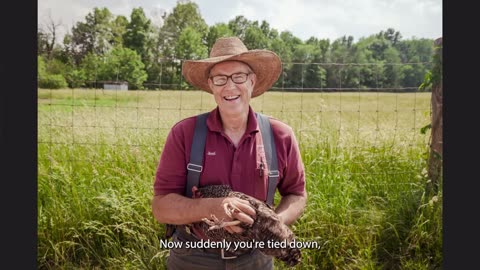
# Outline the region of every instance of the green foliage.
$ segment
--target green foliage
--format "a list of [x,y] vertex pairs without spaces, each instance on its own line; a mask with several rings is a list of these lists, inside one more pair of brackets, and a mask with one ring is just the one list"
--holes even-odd
[[296,46],[299,45],[303,43],[302,40],[297,37],[296,37],[289,31],[282,31],[280,34],[280,39],[284,42],[288,49],[292,52],[294,51]]
[[400,33],[401,32],[396,31],[392,28],[389,28],[385,31],[379,31],[381,32],[377,34],[377,37],[387,39],[391,44],[393,46],[397,45],[398,41],[399,43],[402,37]]
[[270,42],[269,40],[262,29],[256,25],[251,25],[246,29],[245,36],[243,41],[246,47],[252,49],[268,49],[270,45],[269,46]]
[[49,51],[51,50],[50,47],[51,46],[50,43],[49,39],[51,38],[48,34],[43,32],[44,31],[38,31],[37,36],[37,54],[40,55],[48,55]]
[[37,77],[40,79],[44,78],[46,74],[46,69],[45,62],[42,56],[38,55],[37,58]]
[[144,12],[142,8],[134,8],[131,14],[131,19],[126,28],[123,38],[125,47],[133,50],[140,55],[144,64],[150,64],[152,51],[154,42],[153,41],[153,30],[151,26],[151,21],[146,17]]
[[123,46],[124,42],[123,37],[127,30],[127,25],[129,24],[128,20],[125,16],[121,15],[119,15],[114,20],[112,28],[114,44],[118,46]]
[[205,42],[208,30],[208,26],[205,22],[200,13],[198,5],[195,3],[186,1],[188,2],[178,2],[171,13],[167,15],[164,20],[164,24],[160,30],[159,37],[159,47],[160,47],[164,57],[179,58],[175,53],[178,52],[175,48],[177,44],[178,40],[185,28],[190,27],[198,32],[202,37],[202,42]]
[[46,62],[46,72],[50,74],[60,74],[64,75],[66,71],[68,68],[66,64],[59,60],[54,58],[49,61]]
[[432,77],[432,73],[431,71],[427,71],[424,76],[424,80],[423,81],[418,88],[419,91],[431,91],[431,89],[433,82]]
[[242,15],[237,15],[236,17],[228,22],[228,26],[232,31],[234,35],[238,37],[242,40],[244,40],[246,33],[247,29],[252,23],[252,22]]
[[202,34],[197,31],[188,25],[181,33],[178,39],[176,49],[175,47],[176,52],[175,54],[181,59],[201,59],[207,57],[207,51],[208,51],[206,46],[202,44]]
[[425,126],[421,128],[420,132],[422,133],[420,134],[426,134],[426,133],[430,128],[431,130],[431,124],[429,124],[425,125]]
[[47,74],[43,77],[41,77],[38,81],[38,86],[39,88],[52,89],[59,89],[66,88],[68,85],[64,77],[60,74]]
[[93,11],[88,13],[85,18],[85,22],[79,21],[73,28],[72,26],[71,34],[67,35],[68,47],[70,47],[72,55],[78,65],[88,53],[100,54],[106,54],[115,45],[115,41],[119,41],[118,37],[121,30],[122,20],[121,18],[117,25],[114,20],[114,17],[106,7],[100,8],[95,7]]
[[65,75],[65,78],[70,88],[77,88],[85,86],[86,79],[87,77],[84,69],[75,69],[70,71]]
[[100,70],[103,63],[102,59],[98,56],[92,53],[88,53],[84,58],[80,66],[80,68],[84,71],[86,79],[86,81],[97,81],[99,76]]
[[217,24],[210,26],[209,29],[206,40],[208,44],[206,44],[208,49],[211,49],[216,40],[221,37],[227,37],[234,36],[233,31],[229,28],[227,24],[223,23],[217,23]]
[[271,40],[269,49],[276,53],[279,56],[283,63],[287,63],[291,62],[292,52],[287,45],[285,41],[284,41],[279,37],[274,38],[276,39]]
[[127,81],[129,84],[129,89],[143,89],[143,84],[147,78],[147,74],[143,63],[140,56],[134,51],[130,49],[121,47],[117,47],[103,57],[92,54],[87,54],[81,66],[82,71],[78,71],[76,75],[80,76],[80,78],[85,78],[86,81]]
[[38,73],[37,74],[38,83],[38,87],[42,88],[51,89],[58,89],[65,88],[69,85],[65,79],[64,75],[67,69],[66,65],[60,61],[56,59],[51,60],[46,62],[43,56],[37,56]]
[[130,49],[126,48],[117,47],[111,51],[104,60],[104,64],[100,66],[100,72],[99,78],[102,80],[112,80],[127,81],[129,84],[129,89],[143,89],[143,82],[147,79],[147,75],[144,69],[144,65],[142,61],[140,56],[134,51]]
[[400,63],[400,57],[398,51],[392,47],[390,47],[385,50],[383,54],[383,58],[385,62],[389,63],[389,64],[385,69],[385,79],[384,86],[387,87],[399,87],[400,83],[403,79],[403,75],[402,70]]
[[442,79],[442,64],[441,51],[442,47],[440,46],[435,46],[435,49],[433,57],[433,65],[432,69],[427,71],[424,76],[424,80],[423,81],[418,88],[419,91],[430,91],[433,86],[433,85],[437,85],[441,83]]
[[[426,65],[422,64],[406,64],[401,66],[403,76],[402,85],[409,87],[414,87],[420,85],[423,81],[425,77],[425,75],[428,71]],[[411,62],[417,63],[420,61],[418,57],[414,57]]]

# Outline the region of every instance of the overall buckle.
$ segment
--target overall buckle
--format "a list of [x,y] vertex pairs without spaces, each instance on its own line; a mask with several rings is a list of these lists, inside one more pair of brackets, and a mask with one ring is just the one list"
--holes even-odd
[[225,253],[224,248],[221,248],[221,258],[224,259],[233,259],[239,257],[237,256],[232,256],[226,257],[224,251]]

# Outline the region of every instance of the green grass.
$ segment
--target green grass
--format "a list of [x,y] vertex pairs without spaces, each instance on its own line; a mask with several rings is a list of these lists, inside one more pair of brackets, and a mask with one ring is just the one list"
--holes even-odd
[[[299,142],[306,171],[308,201],[304,215],[291,227],[300,241],[316,241],[320,249],[303,249],[303,262],[296,269],[441,269],[442,260],[442,189],[436,194],[425,193],[428,180],[426,172],[429,135],[420,134],[420,129],[429,123],[430,93],[294,93],[268,92],[252,101],[252,107],[256,110],[277,117],[292,126]],[[133,91],[123,92],[95,90],[40,90],[38,92],[38,250],[37,261],[39,269],[163,269],[168,250],[161,249],[159,241],[163,234],[163,226],[154,220],[150,206],[155,172],[165,139],[171,126],[182,118],[213,109],[215,104],[210,94],[193,91]],[[281,263],[275,262],[276,269],[286,269]]]

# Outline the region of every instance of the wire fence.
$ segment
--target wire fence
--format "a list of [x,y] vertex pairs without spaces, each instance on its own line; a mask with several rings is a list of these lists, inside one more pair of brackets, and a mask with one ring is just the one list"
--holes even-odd
[[[87,84],[92,88],[52,90],[38,89],[38,120],[39,162],[47,169],[62,162],[73,174],[97,174],[95,167],[108,168],[118,174],[125,165],[137,168],[156,166],[166,137],[171,127],[181,119],[212,110],[216,105],[212,96],[206,92],[191,89],[182,82],[178,84],[144,83],[145,90],[120,90],[104,89],[105,82],[95,81]],[[352,82],[366,80],[339,75],[338,85],[334,87],[307,87],[304,79],[311,66],[335,66],[347,68],[339,69],[338,73],[347,74],[350,67],[365,66],[369,64],[341,63],[284,63],[284,67],[298,65],[302,67],[301,82],[289,82],[284,71],[274,87],[261,96],[250,100],[253,109],[281,120],[292,127],[302,149],[315,152],[330,151],[335,156],[346,149],[359,155],[383,155],[387,161],[398,153],[398,158],[410,159],[409,151],[427,151],[429,135],[421,132],[422,128],[429,124],[431,92],[418,92],[418,86],[386,86],[378,80],[381,75],[373,74],[374,87],[351,87]],[[346,176],[353,175],[357,176],[379,174],[378,172],[356,170],[340,172]],[[388,175],[411,174],[413,169],[394,169],[384,172]],[[359,168],[363,160],[348,160]],[[425,65],[430,63],[408,63],[408,65]],[[329,78],[320,76],[325,84]],[[330,162],[342,162],[337,157]],[[52,169],[41,172],[50,175]],[[342,78],[349,81],[342,83]]]

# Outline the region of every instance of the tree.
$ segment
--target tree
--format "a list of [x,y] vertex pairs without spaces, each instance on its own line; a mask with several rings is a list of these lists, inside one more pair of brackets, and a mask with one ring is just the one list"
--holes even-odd
[[124,43],[123,38],[123,37],[127,30],[127,25],[129,24],[128,20],[125,16],[121,15],[120,15],[115,18],[112,28],[113,40],[113,46],[121,45],[122,47]]
[[175,49],[178,39],[185,28],[190,27],[196,30],[202,37],[202,42],[206,43],[206,38],[208,30],[208,27],[201,15],[197,4],[189,1],[178,1],[171,14],[165,15],[164,24],[160,30],[159,39],[159,46],[163,53],[163,57],[176,58]]
[[265,35],[263,31],[257,26],[259,24],[252,24],[246,29],[245,34],[243,41],[246,47],[250,49],[267,49],[269,46],[270,41],[269,40]]
[[383,38],[390,42],[392,46],[396,46],[399,41],[400,41],[402,37],[400,33],[401,32],[395,31],[393,28],[389,28],[385,31],[381,31],[381,32],[377,34],[377,37]]
[[157,47],[159,48],[158,57],[162,62],[160,63],[165,79],[162,75],[162,81],[171,84],[180,84],[181,78],[180,73],[181,67],[181,63],[173,59],[179,59],[181,51],[176,48],[178,40],[185,28],[189,27],[195,30],[201,37],[202,44],[207,45],[207,39],[208,27],[201,15],[197,4],[189,1],[178,1],[171,14],[164,14],[164,24],[161,28],[159,34]]
[[242,40],[244,40],[246,33],[247,29],[252,23],[242,15],[237,15],[234,19],[229,21],[228,24],[229,28],[231,29],[235,36],[236,36]]
[[85,78],[86,82],[90,85],[94,83],[99,80],[99,76],[101,68],[103,64],[102,58],[99,56],[90,52],[83,58],[82,64],[81,62],[80,68],[83,70],[85,74]]
[[400,63],[400,57],[398,52],[394,47],[389,47],[384,51],[383,58],[386,63],[388,63],[385,68],[385,80],[384,87],[399,87],[403,77],[402,69]]
[[[182,59],[201,59],[207,57],[207,51],[208,51],[206,46],[202,44],[202,35],[195,30],[191,27],[186,27],[182,32],[178,40],[176,48],[175,47],[176,52],[175,54]],[[189,88],[188,84],[182,80],[182,89]]]
[[85,70],[81,69],[73,69],[71,70],[65,74],[65,78],[70,88],[78,88],[84,86],[85,86],[86,80],[86,75]]
[[285,72],[289,69],[290,65],[289,62],[291,62],[291,54],[292,54],[288,47],[282,39],[278,36],[277,37],[271,40],[269,50],[270,50],[276,53],[280,58],[282,62],[282,74],[279,80],[272,86],[281,88],[285,86],[286,85],[284,85],[287,73]]
[[79,64],[83,58],[89,53],[104,54],[111,50],[115,41],[114,31],[112,31],[113,27],[113,16],[107,8],[94,8],[93,13],[89,12],[85,18],[85,22],[77,22],[75,26],[72,29],[72,34],[66,38],[71,42],[69,47],[77,64]]
[[[133,50],[117,46],[107,54],[102,56],[96,55],[92,53],[87,54],[81,66],[86,79],[89,84],[100,81],[127,81],[129,84],[129,89],[143,89],[143,84],[147,78],[147,74],[140,56]],[[82,76],[84,74],[76,74]]]
[[40,25],[37,33],[38,47],[38,54],[45,54],[48,60],[52,59],[52,53],[56,44],[56,40],[58,32],[58,28],[62,25],[61,20],[57,21],[54,21],[51,15],[50,10],[48,13],[48,17],[45,22]]
[[279,56],[283,63],[290,62],[291,62],[291,55],[292,53],[287,45],[283,40],[278,37],[276,38],[271,40],[269,49],[276,53]]
[[[351,62],[351,54],[353,46],[353,38],[344,36],[337,39],[331,44],[330,61],[333,63],[339,63],[346,64]],[[327,87],[338,88],[336,87],[342,88],[347,87],[352,84],[348,81],[349,75],[349,70],[348,66],[340,65],[331,65],[327,67]]]
[[67,83],[63,75],[61,74],[55,74],[49,73],[47,65],[45,62],[44,57],[38,55],[37,58],[38,71],[37,76],[38,86],[39,88],[56,89],[65,88],[67,87]]
[[116,47],[106,56],[105,63],[101,68],[102,73],[101,75],[103,80],[123,80],[129,82],[129,89],[143,89],[143,84],[147,79],[147,74],[145,70],[145,66],[141,60],[141,56],[139,55],[133,50],[126,48]]
[[[137,52],[141,57],[141,59],[145,66],[145,69],[150,71],[151,69],[155,69],[156,60],[154,57],[154,45],[155,45],[153,28],[150,20],[146,17],[144,12],[142,8],[134,8],[132,12],[130,17],[130,21],[126,27],[126,30],[123,36],[124,42],[124,46],[133,50]],[[156,77],[154,76],[152,79]]]
[[326,71],[325,67],[318,63],[325,63],[327,56],[329,44],[329,40],[319,40],[314,37],[312,37],[306,41],[304,45],[311,46],[310,50],[310,54],[309,64],[305,66],[304,83],[304,87],[313,88],[326,87]]
[[260,28],[265,36],[270,39],[273,39],[277,37],[278,35],[278,31],[275,29],[270,29],[270,27],[269,23],[264,20],[262,20],[260,27]]
[[45,77],[46,73],[46,69],[45,62],[42,56],[38,55],[37,58],[37,76],[39,80]]
[[402,68],[404,75],[404,77],[402,81],[402,85],[409,87],[415,87],[419,86],[422,82],[426,73],[431,66],[432,57],[433,53],[433,48],[432,44],[435,42],[431,39],[415,39],[401,41],[395,46],[398,48],[402,63],[407,63]]
[[282,39],[291,52],[293,52],[296,46],[302,44],[303,44],[302,40],[297,37],[296,37],[289,31],[282,31],[280,34],[281,41]]
[[360,79],[359,87],[366,88],[374,88],[379,86],[380,72],[383,72],[383,64],[381,64],[381,57],[375,54],[375,50],[371,50],[371,45],[378,38],[374,36],[371,36],[362,38],[355,44],[355,51],[353,56],[353,60],[355,63],[366,64],[358,67],[358,76]]
[[406,64],[401,66],[402,70],[403,78],[401,84],[405,87],[417,87],[421,84],[425,77],[425,75],[428,71],[427,65],[421,63],[420,58],[419,56],[416,56],[410,59],[411,63],[412,64]]
[[48,35],[45,33],[40,29],[38,29],[37,34],[37,54],[40,55],[47,55],[48,53]]
[[182,32],[178,40],[176,48],[176,55],[181,59],[201,59],[207,57],[207,47],[202,44],[202,35],[195,30],[194,28],[190,27],[186,27]]
[[151,61],[151,56],[153,44],[153,31],[150,20],[146,17],[142,8],[134,8],[131,14],[130,18],[130,22],[126,25],[126,30],[123,36],[124,46],[133,50],[137,52],[141,57],[143,62],[146,63]]
[[208,32],[206,42],[207,40],[207,48],[211,49],[216,40],[221,37],[229,37],[234,35],[232,30],[229,28],[227,24],[223,23],[217,23],[216,25],[210,26]]

